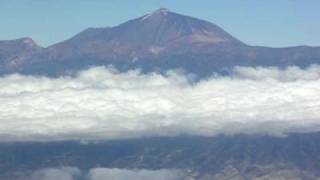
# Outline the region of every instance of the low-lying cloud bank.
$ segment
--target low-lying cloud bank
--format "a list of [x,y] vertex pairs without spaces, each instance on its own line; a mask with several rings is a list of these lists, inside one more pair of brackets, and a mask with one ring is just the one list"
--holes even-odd
[[111,69],[97,67],[80,73],[74,77],[63,77],[55,79],[17,75],[12,75],[0,78],[0,141],[20,141],[85,140],[114,139],[124,138],[158,136],[192,135],[213,136],[221,133],[226,134],[245,133],[252,134],[259,133],[275,135],[282,135],[292,132],[312,132],[320,130],[320,66],[313,66],[307,69],[300,69],[296,67],[291,67],[282,70],[275,68],[257,68],[241,67],[235,68],[231,76],[226,77],[216,76],[191,85],[185,75],[175,72],[170,72],[165,76],[157,74],[141,74],[137,71],[132,71],[125,73],[119,73]]
[[[82,177],[82,173],[78,168],[72,167],[63,167],[61,168],[51,168],[39,170],[32,173],[31,176],[26,178],[26,180],[75,180],[76,178],[78,179],[81,175]],[[93,178],[92,180],[94,180]]]
[[95,169],[91,169],[87,177],[91,180],[104,180],[108,179],[119,180],[129,180],[127,179],[134,180],[182,180],[183,178],[183,173],[178,171],[179,170],[169,170],[165,169],[157,170],[140,170],[134,171],[130,170],[116,169],[97,168]]
[[132,170],[120,169],[98,168],[92,168],[89,172],[85,173],[81,172],[78,168],[70,167],[64,167],[62,168],[52,168],[39,170],[32,173],[31,176],[26,178],[26,180],[75,180],[79,179],[88,180],[142,180],[180,180],[184,179],[185,174],[177,170],[169,170],[165,169],[157,170]]

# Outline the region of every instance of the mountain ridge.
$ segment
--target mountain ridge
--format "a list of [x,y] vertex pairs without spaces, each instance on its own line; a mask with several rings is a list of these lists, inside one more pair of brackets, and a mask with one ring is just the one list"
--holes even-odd
[[[274,48],[259,46],[251,46],[239,40],[216,25],[207,21],[180,14],[162,8],[154,12],[128,21],[113,27],[97,28],[89,28],[68,39],[45,48],[40,48],[30,37],[23,40],[30,43],[27,50],[20,45],[16,45],[12,47],[4,45],[0,42],[0,74],[16,73],[54,75],[61,75],[68,71],[78,71],[93,66],[113,66],[121,71],[126,71],[132,69],[140,69],[144,72],[165,71],[173,69],[181,69],[188,73],[193,73],[203,77],[209,76],[213,73],[220,73],[236,66],[270,66],[283,67],[293,65],[303,67],[320,63],[320,47],[301,46],[278,48]],[[14,61],[10,54],[8,48],[17,57]],[[23,41],[17,41],[24,45]]]

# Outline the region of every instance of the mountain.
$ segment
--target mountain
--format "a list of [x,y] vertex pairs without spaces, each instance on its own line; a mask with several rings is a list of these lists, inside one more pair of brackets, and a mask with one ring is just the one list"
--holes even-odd
[[320,156],[319,150],[320,146],[319,142],[320,134],[316,133],[314,134],[292,134],[285,138],[265,136],[240,135],[236,136],[198,137],[166,137],[137,139],[119,140],[85,144],[77,142],[28,143],[16,143],[0,144],[0,180],[17,179],[30,171],[39,169],[66,166],[73,166],[79,168],[84,172],[93,167],[103,167],[129,169],[151,169],[155,170],[160,169],[183,169],[190,173],[192,177],[186,179],[204,180],[215,179],[222,180],[226,179],[233,180],[247,180],[251,179],[280,180],[286,179],[305,180],[318,180],[320,176],[319,170],[320,166],[319,160]]
[[14,69],[18,70],[19,68],[24,66],[26,64],[30,63],[30,58],[31,60],[33,56],[38,53],[43,49],[35,43],[31,38],[22,38],[20,39],[14,40],[0,41],[0,71],[5,72],[5,71],[10,69]]
[[[171,69],[182,69],[187,72],[196,74],[202,77],[210,76],[213,72],[224,73],[228,73],[229,69],[235,66],[274,66],[283,67],[291,65],[296,65],[302,67],[320,63],[320,47],[314,47],[302,46],[283,48],[274,48],[250,46],[242,42],[226,32],[215,24],[202,20],[172,12],[166,9],[160,9],[152,13],[129,21],[114,27],[98,28],[90,28],[65,41],[58,43],[47,48],[39,48],[31,39],[27,49],[24,40],[9,41],[5,43],[0,43],[2,47],[0,54],[1,59],[0,74],[18,72],[32,74],[61,75],[67,71],[76,71],[98,65],[112,65],[122,71],[139,68],[144,72],[157,71],[161,72]],[[19,58],[9,55],[11,54],[18,55]],[[18,44],[13,46],[9,44]]]
[[[165,9],[159,9],[153,13],[127,22],[113,28],[108,28],[88,29],[79,34],[67,41],[48,47],[49,54],[56,58],[63,59],[73,55],[92,56],[98,58],[109,58],[116,57],[133,58],[152,57],[161,54],[169,53],[169,54],[185,51],[200,50],[206,46],[217,45],[221,46],[224,45],[229,46],[243,45],[240,41],[234,38],[217,26],[208,22],[170,12]],[[76,53],[77,50],[79,54]]]

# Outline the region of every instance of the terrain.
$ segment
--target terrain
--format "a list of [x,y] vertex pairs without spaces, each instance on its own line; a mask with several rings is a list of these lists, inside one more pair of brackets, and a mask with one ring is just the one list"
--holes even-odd
[[[311,83],[309,87],[314,87],[318,83],[317,68],[308,70],[309,66],[320,64],[320,47],[301,46],[278,48],[254,46],[241,41],[211,22],[172,12],[166,9],[161,9],[113,27],[89,28],[71,38],[48,47],[41,47],[30,38],[0,41],[0,76],[5,80],[31,81],[25,85],[20,82],[25,90],[8,92],[18,86],[12,85],[0,97],[13,105],[9,98],[18,99],[14,107],[23,104],[26,112],[32,112],[29,118],[41,111],[35,109],[29,101],[37,99],[37,103],[50,102],[57,98],[51,94],[60,94],[70,102],[61,108],[53,106],[60,103],[64,105],[64,100],[42,110],[54,117],[52,109],[67,114],[66,121],[73,123],[72,115],[76,110],[71,97],[75,94],[74,90],[78,90],[85,98],[90,96],[84,93],[96,92],[102,96],[106,96],[106,92],[112,95],[111,99],[113,103],[117,104],[116,96],[132,90],[134,95],[141,97],[143,93],[139,88],[144,87],[139,77],[137,86],[127,85],[136,82],[131,78],[141,74],[113,75],[99,72],[106,77],[118,77],[119,86],[114,82],[102,78],[94,79],[90,73],[95,74],[94,69],[74,80],[69,75],[96,66],[111,66],[121,72],[138,69],[143,73],[155,73],[164,74],[169,70],[178,70],[195,76],[200,80],[210,77],[215,74],[228,75],[234,72],[233,68],[240,66],[251,67],[277,67],[278,71],[271,71],[277,78],[280,70],[291,66],[307,70],[311,75],[307,77],[299,79],[299,72],[291,79],[287,77],[294,74],[292,69],[287,70],[284,82],[276,78],[270,80],[258,79],[269,83],[261,88],[256,88],[257,81],[249,79],[247,84],[254,94],[256,89],[263,91],[277,82],[284,88],[289,83],[293,88]],[[6,133],[0,144],[0,180],[52,180],[32,178],[34,173],[42,169],[68,167],[76,168],[83,173],[75,178],[80,180],[89,179],[87,174],[93,168],[114,168],[137,171],[141,169],[152,170],[168,169],[181,171],[183,177],[177,178],[186,180],[197,179],[201,180],[214,179],[243,180],[250,179],[320,179],[320,134],[313,131],[309,133],[289,133],[284,136],[277,136],[264,133],[205,136],[189,135],[146,137],[123,139],[89,141],[73,140],[57,140],[21,142],[5,142]],[[232,106],[222,98],[214,96],[221,104],[221,109],[228,105],[231,113],[243,110],[237,107],[247,105],[243,99],[240,104]],[[167,86],[172,85],[165,78],[151,75],[150,93],[159,89],[152,81],[159,80]],[[314,113],[319,104],[309,98],[304,107]],[[297,108],[290,96],[277,106]],[[173,86],[177,93],[186,92],[194,87],[183,84],[181,89]],[[34,133],[41,136],[41,116],[36,130],[30,129]],[[257,114],[265,111],[260,107],[274,107],[268,104],[254,109]],[[302,90],[291,97],[304,100]],[[207,95],[209,90],[200,85],[200,90],[204,90],[204,95],[199,93],[199,97]],[[27,135],[29,130],[19,126],[19,130]],[[260,102],[276,100],[268,96]],[[163,120],[164,114],[159,113],[156,120]],[[136,107],[134,98],[126,98]],[[167,107],[164,100],[160,99],[165,111]],[[11,108],[8,113],[8,117],[16,111]],[[94,83],[99,81],[104,82],[103,87]],[[67,78],[69,86],[61,85]],[[146,99],[145,105],[156,100]],[[97,103],[95,107],[100,108],[106,105]],[[146,114],[132,110],[132,114]],[[223,83],[214,85],[214,87],[223,87]],[[152,116],[147,112],[144,120]],[[281,118],[292,120],[284,114]],[[116,112],[118,106],[110,106]],[[88,87],[83,84],[93,81]],[[239,120],[238,125],[247,125]],[[310,119],[316,121],[311,112]],[[82,120],[92,116],[81,116]],[[8,76],[18,73],[22,76]],[[221,82],[226,79],[212,79]],[[60,85],[56,90],[50,87]],[[33,88],[34,83],[41,88]],[[74,98],[77,103],[82,103],[77,101],[82,98]],[[172,127],[182,131],[172,123]],[[32,77],[44,77],[39,79],[32,79]],[[244,97],[237,96],[234,101]],[[295,79],[301,84],[294,84]],[[62,135],[69,135],[62,130]],[[227,81],[228,85],[236,83]],[[227,119],[233,115],[226,114]],[[63,126],[58,123],[52,126]],[[112,127],[119,128],[116,123]],[[113,86],[112,92],[107,91]],[[25,101],[18,100],[25,97]],[[60,176],[53,176],[54,180]],[[125,82],[130,79],[134,82]],[[92,91],[97,89],[102,91]],[[232,126],[228,130],[232,131]]]
[[85,69],[94,66],[112,66],[122,71],[126,71],[132,69],[140,69],[144,72],[163,72],[168,70],[177,69],[183,70],[187,73],[193,73],[200,77],[207,77],[215,73],[228,73],[231,68],[237,66],[270,66],[283,67],[294,65],[301,67],[306,67],[312,64],[319,64],[320,60],[320,47],[301,46],[280,48],[260,47],[249,45],[239,40],[228,33],[218,26],[210,22],[172,12],[166,9],[159,9],[159,10],[141,17],[131,20],[114,27],[96,28],[89,28],[69,39],[45,48],[40,47],[30,38],[26,38],[9,41],[0,41],[0,74],[20,73],[29,74],[39,74],[53,76],[59,76],[69,72],[73,72]]

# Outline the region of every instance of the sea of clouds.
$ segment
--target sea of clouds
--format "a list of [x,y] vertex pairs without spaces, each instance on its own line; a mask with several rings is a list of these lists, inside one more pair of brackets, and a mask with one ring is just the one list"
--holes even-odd
[[268,134],[278,136],[282,136],[288,133],[313,132],[320,130],[320,66],[312,66],[306,69],[301,69],[297,67],[289,67],[285,69],[269,68],[235,67],[229,76],[214,75],[210,78],[196,82],[192,82],[192,76],[175,71],[168,72],[164,75],[154,73],[142,74],[138,71],[131,71],[124,73],[119,73],[111,68],[97,67],[81,72],[76,75],[54,78],[18,75],[11,75],[0,78],[0,141],[44,141],[67,140],[101,140],[158,136],[196,135],[205,136],[214,136],[218,134],[235,134],[239,133],[254,134]]

